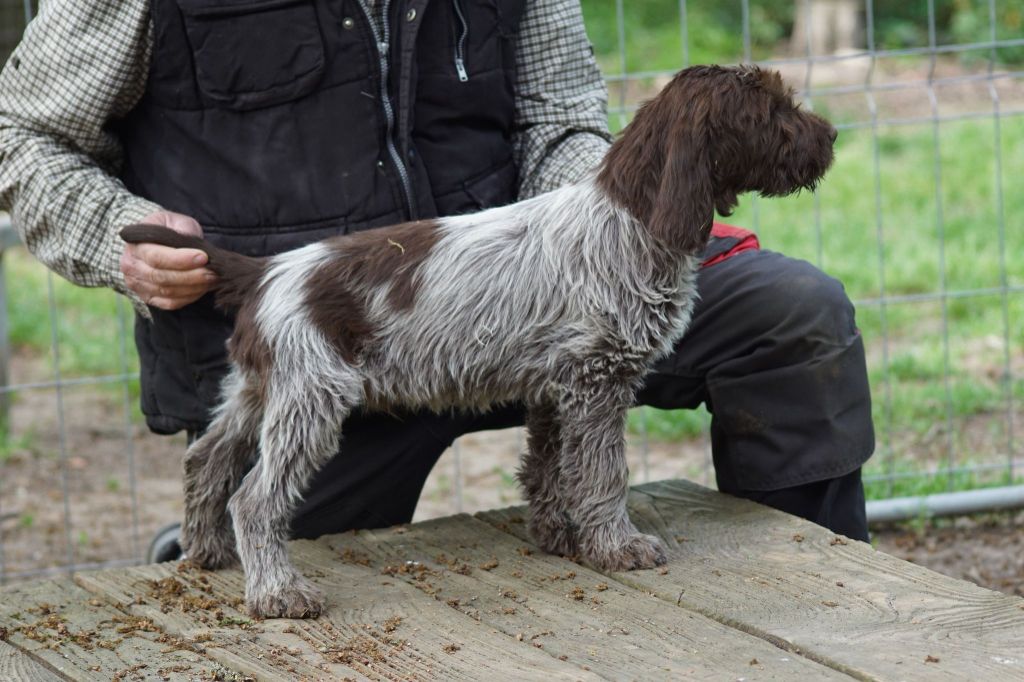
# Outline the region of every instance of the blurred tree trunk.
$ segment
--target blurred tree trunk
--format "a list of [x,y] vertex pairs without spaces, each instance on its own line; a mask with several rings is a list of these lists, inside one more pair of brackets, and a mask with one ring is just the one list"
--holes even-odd
[[825,55],[858,49],[863,31],[861,10],[863,3],[858,0],[796,0],[794,28],[790,39],[792,53],[799,55],[807,54],[809,45],[811,55]]

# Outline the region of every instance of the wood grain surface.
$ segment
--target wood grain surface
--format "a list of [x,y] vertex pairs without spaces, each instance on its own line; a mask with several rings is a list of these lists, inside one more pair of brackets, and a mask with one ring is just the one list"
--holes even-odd
[[295,565],[328,594],[327,610],[319,619],[255,621],[243,609],[244,579],[238,570],[207,572],[180,562],[77,574],[74,580],[43,580],[0,588],[0,680],[326,680],[631,680],[635,679],[792,680],[1024,680],[1024,600],[992,592],[898,560],[797,518],[680,480],[639,486],[630,493],[631,515],[639,527],[664,539],[671,559],[665,568],[605,575],[570,559],[544,554],[527,536],[523,507],[457,516],[383,530],[361,531],[290,543]]

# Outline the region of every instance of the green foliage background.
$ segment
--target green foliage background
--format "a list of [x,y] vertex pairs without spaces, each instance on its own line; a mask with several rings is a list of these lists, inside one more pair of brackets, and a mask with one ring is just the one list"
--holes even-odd
[[[625,33],[626,72],[676,69],[682,64],[683,46],[679,0],[646,0],[631,2],[623,1]],[[736,62],[745,56],[742,29],[744,19],[742,3],[737,0],[728,2],[686,2],[687,36],[690,63]],[[929,46],[929,4],[923,0],[875,0],[872,4],[875,49],[882,50]],[[990,4],[985,0],[934,0],[935,44],[976,43],[991,40]],[[749,4],[750,48],[753,59],[768,58],[793,30],[795,8],[801,0],[752,0]],[[588,31],[606,73],[612,75],[622,72],[618,51],[619,44],[615,2],[611,0],[581,0]],[[1010,40],[1024,38],[1024,0],[996,0],[995,4],[995,39]],[[1024,46],[999,48],[995,57],[999,64],[1019,64],[1024,61]],[[968,55],[967,60],[988,57],[987,50],[984,55]]]

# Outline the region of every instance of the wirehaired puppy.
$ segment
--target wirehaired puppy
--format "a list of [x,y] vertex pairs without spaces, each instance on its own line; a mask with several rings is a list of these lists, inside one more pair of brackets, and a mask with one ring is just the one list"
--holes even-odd
[[651,363],[669,352],[687,328],[696,294],[697,255],[707,240],[715,209],[726,216],[746,190],[772,197],[815,186],[831,162],[836,131],[826,120],[799,108],[777,73],[754,67],[703,66],[683,70],[656,97],[641,108],[596,171],[578,183],[526,201],[469,215],[419,221],[337,237],[269,258],[247,258],[161,227],[138,225],[123,229],[124,240],[203,249],[218,276],[218,304],[238,313],[229,347],[233,366],[210,429],[190,447],[186,458],[184,543],[189,559],[212,569],[240,560],[246,574],[246,601],[253,616],[316,617],[324,597],[289,562],[286,545],[291,515],[312,475],[337,451],[343,422],[353,409],[486,409],[499,403],[525,404],[528,441],[519,476],[529,503],[531,536],[548,552],[575,555],[606,571],[653,567],[667,560],[659,539],[639,532],[628,518],[624,427],[626,414]]

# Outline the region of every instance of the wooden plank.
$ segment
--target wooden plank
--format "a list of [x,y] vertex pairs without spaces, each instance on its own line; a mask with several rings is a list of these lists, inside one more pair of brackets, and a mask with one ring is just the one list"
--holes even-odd
[[[670,554],[669,574],[662,576],[656,570],[616,573],[614,579],[763,638],[799,650],[804,655],[835,668],[867,679],[1002,680],[1024,679],[1024,601],[941,575],[876,551],[866,544],[845,539],[807,521],[743,500],[723,495],[682,480],[643,485],[631,491],[630,510],[637,527],[664,538]],[[522,535],[525,531],[508,520],[523,515],[522,508],[482,514],[481,518]]]
[[609,679],[693,678],[744,679],[850,679],[841,674],[690,611],[680,609],[567,560],[547,554],[473,517],[463,515],[417,524],[413,527],[330,536],[319,540],[334,550],[333,557],[375,570],[390,581],[400,581],[445,604],[452,615],[437,624],[451,627],[452,637],[465,637],[467,618],[507,637],[528,652],[541,651]]
[[[261,679],[450,679],[513,678],[518,680],[599,679],[572,665],[558,660],[497,633],[405,583],[381,575],[377,569],[355,563],[347,563],[325,545],[301,540],[290,546],[298,567],[328,594],[327,611],[317,620],[271,620],[255,622],[243,615],[239,601],[245,587],[239,570],[208,572],[182,566],[160,565],[82,575],[77,580],[88,589],[125,604],[128,611],[150,620],[176,636],[206,639],[206,654],[231,669]],[[151,585],[164,585],[165,597],[154,597]]]
[[[373,631],[392,629],[393,637],[402,643],[387,663],[391,673],[387,679],[468,680],[504,679],[525,680],[597,680],[598,676],[500,633],[480,621],[450,607],[436,597],[425,583],[413,585],[355,557],[334,551],[327,543],[317,541],[294,550],[297,565],[323,585],[330,596],[328,619],[330,629],[380,636]],[[364,668],[359,671],[368,675],[372,670]]]
[[45,667],[36,659],[19,649],[0,640],[0,680],[7,680],[23,682],[59,682],[63,679]]
[[200,646],[168,638],[150,623],[131,618],[114,607],[65,580],[45,580],[6,587],[0,590],[0,627],[6,629],[7,644],[24,652],[59,674],[75,680],[110,680],[118,676],[142,676],[154,679],[187,680],[221,674],[225,670],[203,657]]
[[[240,571],[230,570],[211,572],[198,569],[186,563],[163,563],[118,570],[76,574],[75,581],[90,592],[117,603],[134,616],[153,623],[164,632],[187,641],[202,641],[206,655],[232,671],[262,680],[324,679],[328,672],[305,659],[301,651],[295,651],[287,642],[269,643],[263,638],[264,624],[249,618],[242,604],[244,581]],[[356,676],[356,671],[339,666],[329,671],[339,679]]]

